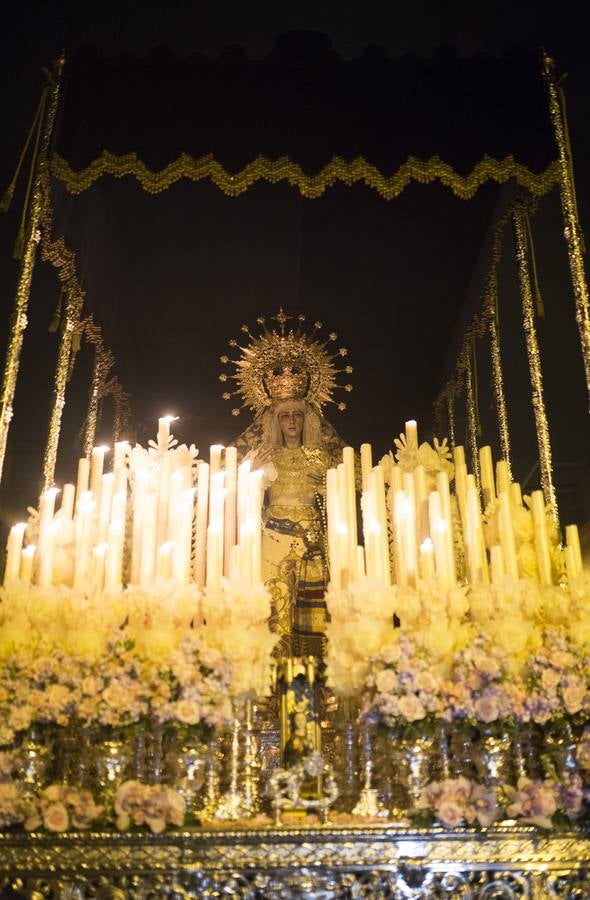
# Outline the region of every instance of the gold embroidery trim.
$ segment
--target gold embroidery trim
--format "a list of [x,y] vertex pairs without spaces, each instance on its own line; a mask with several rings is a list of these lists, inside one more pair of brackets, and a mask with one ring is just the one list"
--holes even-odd
[[76,172],[62,156],[54,155],[51,162],[51,170],[54,177],[62,182],[70,193],[77,195],[83,192],[102,176],[110,175],[116,178],[133,176],[148,193],[159,193],[183,178],[195,181],[209,179],[228,196],[238,196],[260,180],[273,184],[285,181],[299,190],[302,196],[312,199],[320,197],[330,187],[339,181],[349,186],[361,182],[387,200],[397,197],[412,181],[424,184],[439,181],[461,199],[471,199],[482,185],[490,181],[502,184],[512,179],[534,196],[544,196],[559,180],[559,161],[554,161],[541,173],[536,174],[509,155],[500,161],[485,155],[465,177],[457,173],[436,155],[425,161],[410,156],[392,176],[386,176],[360,156],[350,162],[336,156],[316,175],[305,174],[300,165],[285,157],[274,160],[259,155],[240,171],[231,175],[211,154],[198,158],[183,154],[159,171],[151,171],[135,152],[119,156],[105,150],[84,169]]

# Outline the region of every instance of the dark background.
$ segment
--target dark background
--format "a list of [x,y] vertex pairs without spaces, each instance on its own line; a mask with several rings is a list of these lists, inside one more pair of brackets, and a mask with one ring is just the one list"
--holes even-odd
[[[387,202],[365,187],[336,185],[319,200],[306,200],[287,185],[258,184],[237,198],[228,198],[210,183],[181,183],[156,196],[144,193],[133,180],[102,179],[74,202],[58,191],[55,198],[58,225],[71,237],[88,303],[114,352],[120,379],[131,395],[134,431],[141,442],[154,435],[156,416],[169,411],[179,414],[178,435],[206,452],[210,442],[230,440],[247,418],[233,419],[220,396],[218,358],[241,324],[283,306],[323,320],[350,349],[354,388],[347,413],[327,412],[331,420],[350,443],[371,440],[382,453],[408,417],[417,417],[425,437],[431,429],[432,403],[452,368],[464,323],[477,306],[489,264],[490,230],[506,195],[491,184],[465,202],[438,185],[410,185],[399,198]],[[589,234],[590,144],[586,13],[580,8],[544,10],[530,4],[502,4],[475,10],[463,4],[423,4],[413,10],[396,4],[217,4],[173,3],[157,7],[136,3],[84,8],[79,4],[25,3],[10,12],[10,26],[2,30],[4,104],[0,177],[7,184],[36,107],[42,77],[39,70],[64,48],[71,61],[89,43],[96,49],[84,53],[134,67],[133,57],[143,58],[151,74],[199,55],[232,68],[242,59],[263,60],[290,47],[352,61],[369,54],[398,59],[409,53],[435,60],[505,58],[546,47],[565,73],[581,218]],[[537,259],[547,315],[538,325],[563,522],[588,519],[588,426],[585,390],[558,196],[543,198],[534,226]],[[60,291],[54,271],[39,259],[35,271],[30,313],[0,502],[5,524],[36,498],[46,431],[57,339],[46,331]],[[512,247],[507,243],[501,270],[501,329],[516,477],[537,487],[535,433]],[[477,145],[475,117],[471,137],[459,133],[450,109],[448,121],[422,122],[389,144],[392,172],[409,151],[424,158],[436,151],[445,159],[476,160],[496,147]],[[83,350],[69,389],[57,472],[58,482],[73,477],[86,405],[91,353]],[[22,186],[9,213],[0,220],[0,287],[5,321],[11,308],[19,265],[10,257],[22,205]],[[479,399],[484,441],[497,443],[486,342],[478,343]],[[240,135],[257,134],[256,110],[238,104]],[[195,115],[185,95],[166,113],[173,119]],[[539,172],[542,138],[520,148]],[[161,118],[154,116],[153,147],[156,155],[167,140]],[[298,146],[312,146],[322,120],[298,135]],[[228,169],[241,157],[238,142],[226,147]],[[457,440],[464,440],[464,421],[459,400]],[[102,429],[107,442],[111,413],[105,404]],[[279,107],[268,128],[285,122],[285,109]],[[281,36],[302,28],[313,33]],[[316,159],[298,159],[313,169]],[[78,102],[70,91],[70,109]]]

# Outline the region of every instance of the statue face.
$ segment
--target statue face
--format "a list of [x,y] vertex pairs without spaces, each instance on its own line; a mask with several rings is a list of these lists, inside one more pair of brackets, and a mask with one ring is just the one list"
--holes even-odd
[[302,410],[298,408],[289,409],[288,408],[281,411],[278,415],[278,420],[286,445],[292,445],[295,443],[300,444],[303,429],[304,419],[304,414]]

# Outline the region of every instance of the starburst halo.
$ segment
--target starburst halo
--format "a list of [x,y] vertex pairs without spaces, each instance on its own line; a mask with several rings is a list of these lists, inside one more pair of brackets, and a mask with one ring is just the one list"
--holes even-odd
[[340,389],[350,392],[353,386],[347,381],[344,385],[338,382],[339,376],[352,374],[353,368],[349,364],[340,367],[336,364],[348,356],[348,348],[335,345],[339,335],[332,331],[324,340],[319,334],[324,325],[319,321],[315,321],[310,332],[304,331],[305,315],[288,316],[281,307],[276,315],[271,318],[277,325],[267,326],[265,317],[259,317],[256,322],[261,328],[260,334],[253,334],[248,325],[241,325],[241,331],[249,341],[243,346],[235,338],[229,341],[230,348],[240,354],[236,360],[225,354],[220,357],[221,364],[235,368],[233,372],[223,372],[219,377],[222,383],[235,382],[235,391],[225,390],[222,396],[226,400],[239,396],[243,401],[241,406],[232,408],[232,415],[239,415],[242,407],[248,407],[258,415],[278,400],[305,400],[319,411],[328,403],[335,403],[340,410],[346,409],[347,403],[333,400],[333,391]]

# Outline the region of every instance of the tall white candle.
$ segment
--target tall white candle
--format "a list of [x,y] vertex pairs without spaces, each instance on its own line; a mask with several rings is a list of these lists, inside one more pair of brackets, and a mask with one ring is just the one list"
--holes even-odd
[[170,423],[178,418],[169,414],[158,419],[158,431],[157,440],[158,448],[161,453],[167,452],[170,438]]
[[514,506],[523,506],[521,487],[519,483],[514,482],[510,484],[510,495],[511,501]]
[[224,574],[229,578],[230,570],[231,548],[236,544],[237,532],[237,447],[231,446],[225,449],[226,490],[224,534]]
[[506,571],[514,580],[518,580],[518,566],[514,533],[511,512],[511,505],[508,493],[502,491],[499,495],[498,499],[499,505],[499,526],[500,542]]
[[38,585],[42,588],[47,588],[51,586],[53,581],[53,575],[55,548],[55,543],[59,528],[59,521],[53,521],[50,525],[45,539],[43,553],[39,558]]
[[453,451],[453,455],[455,467],[458,464],[466,465],[465,450],[463,446],[459,445],[456,445]]
[[420,573],[422,578],[426,580],[434,577],[435,572],[434,561],[434,549],[432,541],[430,537],[427,537],[420,546]]
[[23,539],[26,528],[26,523],[16,523],[10,530],[7,542],[6,553],[6,561],[4,577],[4,584],[5,586],[17,580],[19,577]]
[[571,548],[572,554],[572,559],[575,569],[575,576],[581,573],[583,566],[583,560],[581,550],[578,527],[575,525],[568,525],[565,530],[567,546]]
[[172,574],[177,584],[182,585],[188,584],[191,580],[190,563],[192,540],[192,531],[194,512],[194,488],[183,492],[181,500],[174,514],[173,519],[175,524]]
[[122,581],[123,531],[123,524],[119,521],[113,521],[108,525],[107,540],[107,545],[105,567],[105,589],[111,592],[116,592],[121,589]]
[[418,448],[418,441],[417,422],[414,420],[410,420],[405,422],[405,427],[406,445],[409,447]]
[[142,586],[148,585],[154,579],[157,525],[158,495],[154,492],[150,492],[146,494],[145,505],[145,509],[141,547],[140,574],[139,579]]
[[492,582],[495,586],[501,583],[506,574],[504,557],[501,546],[495,545],[490,548],[491,572]]
[[74,589],[79,592],[85,591],[88,577],[92,544],[93,520],[95,505],[91,491],[86,491],[81,495],[78,505],[75,523],[75,546],[76,550],[74,572]]
[[76,488],[74,484],[69,483],[64,485],[60,510],[62,517],[71,520],[73,516],[74,509],[75,493]]
[[542,491],[533,491],[531,495],[531,509],[533,517],[536,555],[540,582],[544,585],[548,585],[552,584],[550,551],[546,520],[544,496]]
[[487,507],[490,503],[494,501],[496,496],[495,492],[494,475],[491,447],[486,445],[480,448],[479,454],[480,460],[480,477],[482,490],[484,501],[484,507]]
[[102,476],[102,481],[100,494],[98,532],[98,542],[103,543],[107,540],[108,527],[111,515],[111,510],[114,480],[114,473],[107,473]]
[[223,523],[221,519],[217,519],[207,526],[206,557],[206,586],[209,588],[216,588],[220,586],[223,567],[222,553],[223,543]]
[[451,586],[456,583],[453,534],[453,523],[450,494],[450,490],[448,476],[446,472],[439,472],[437,475],[437,488],[441,501],[441,508],[444,521],[446,525],[447,547],[447,567]]
[[221,468],[221,464],[222,452],[224,448],[222,444],[215,444],[210,446],[210,477],[213,478]]
[[496,474],[497,492],[498,496],[502,492],[509,494],[510,492],[510,476],[507,462],[504,460],[499,460],[496,465]]
[[140,574],[142,550],[142,544],[146,502],[148,481],[148,473],[146,468],[137,468],[135,474],[133,488],[133,513],[132,536],[131,570],[130,579],[132,584],[138,584],[140,580]]
[[168,531],[169,494],[170,490],[171,464],[171,457],[169,452],[160,456],[159,465],[158,499],[157,514],[157,527],[156,538],[158,546],[165,541]]
[[33,573],[33,566],[36,550],[36,545],[30,544],[21,551],[19,579],[24,586],[28,586],[31,584]]
[[197,496],[196,531],[195,562],[195,581],[200,589],[205,585],[206,561],[207,528],[209,493],[209,464],[201,462],[198,467]]
[[50,488],[43,492],[40,498],[39,507],[38,560],[39,579],[43,573],[44,582],[43,587],[51,585],[51,576],[53,561],[55,534],[50,534],[54,515],[56,497],[59,492],[58,488]]
[[92,581],[93,585],[92,591],[93,599],[98,600],[101,596],[104,589],[105,569],[105,561],[107,548],[107,544],[103,542],[95,546],[92,551],[93,569]]
[[117,472],[121,469],[125,467],[125,463],[127,451],[129,443],[126,439],[121,441],[115,442],[114,446],[113,465],[113,474],[117,475]]
[[156,573],[158,577],[165,581],[170,579],[172,574],[172,555],[174,548],[174,544],[172,541],[168,541],[158,547],[157,554]]
[[[376,496],[376,509],[380,532],[379,548],[380,550],[380,569],[382,580],[385,585],[391,585],[391,580],[387,520],[387,514],[385,494],[384,473],[383,469],[379,464],[373,468],[370,478],[370,483],[374,485],[374,489]],[[355,535],[356,533],[356,507],[353,512],[355,524]],[[356,547],[356,539],[354,543]]]
[[91,458],[90,471],[90,491],[92,492],[95,502],[98,504],[100,498],[101,482],[103,473],[105,453],[110,449],[105,446],[93,447]]
[[363,443],[360,448],[361,466],[362,489],[363,491],[367,490],[368,481],[369,475],[373,467],[372,458],[372,448],[370,443]]
[[428,503],[428,492],[425,469],[423,465],[420,465],[415,468],[413,475],[414,479],[414,490],[416,509],[416,518],[417,538],[421,545],[429,534]]
[[77,504],[82,496],[88,489],[89,481],[90,463],[87,458],[84,457],[79,459],[77,472],[76,495],[75,499]]

